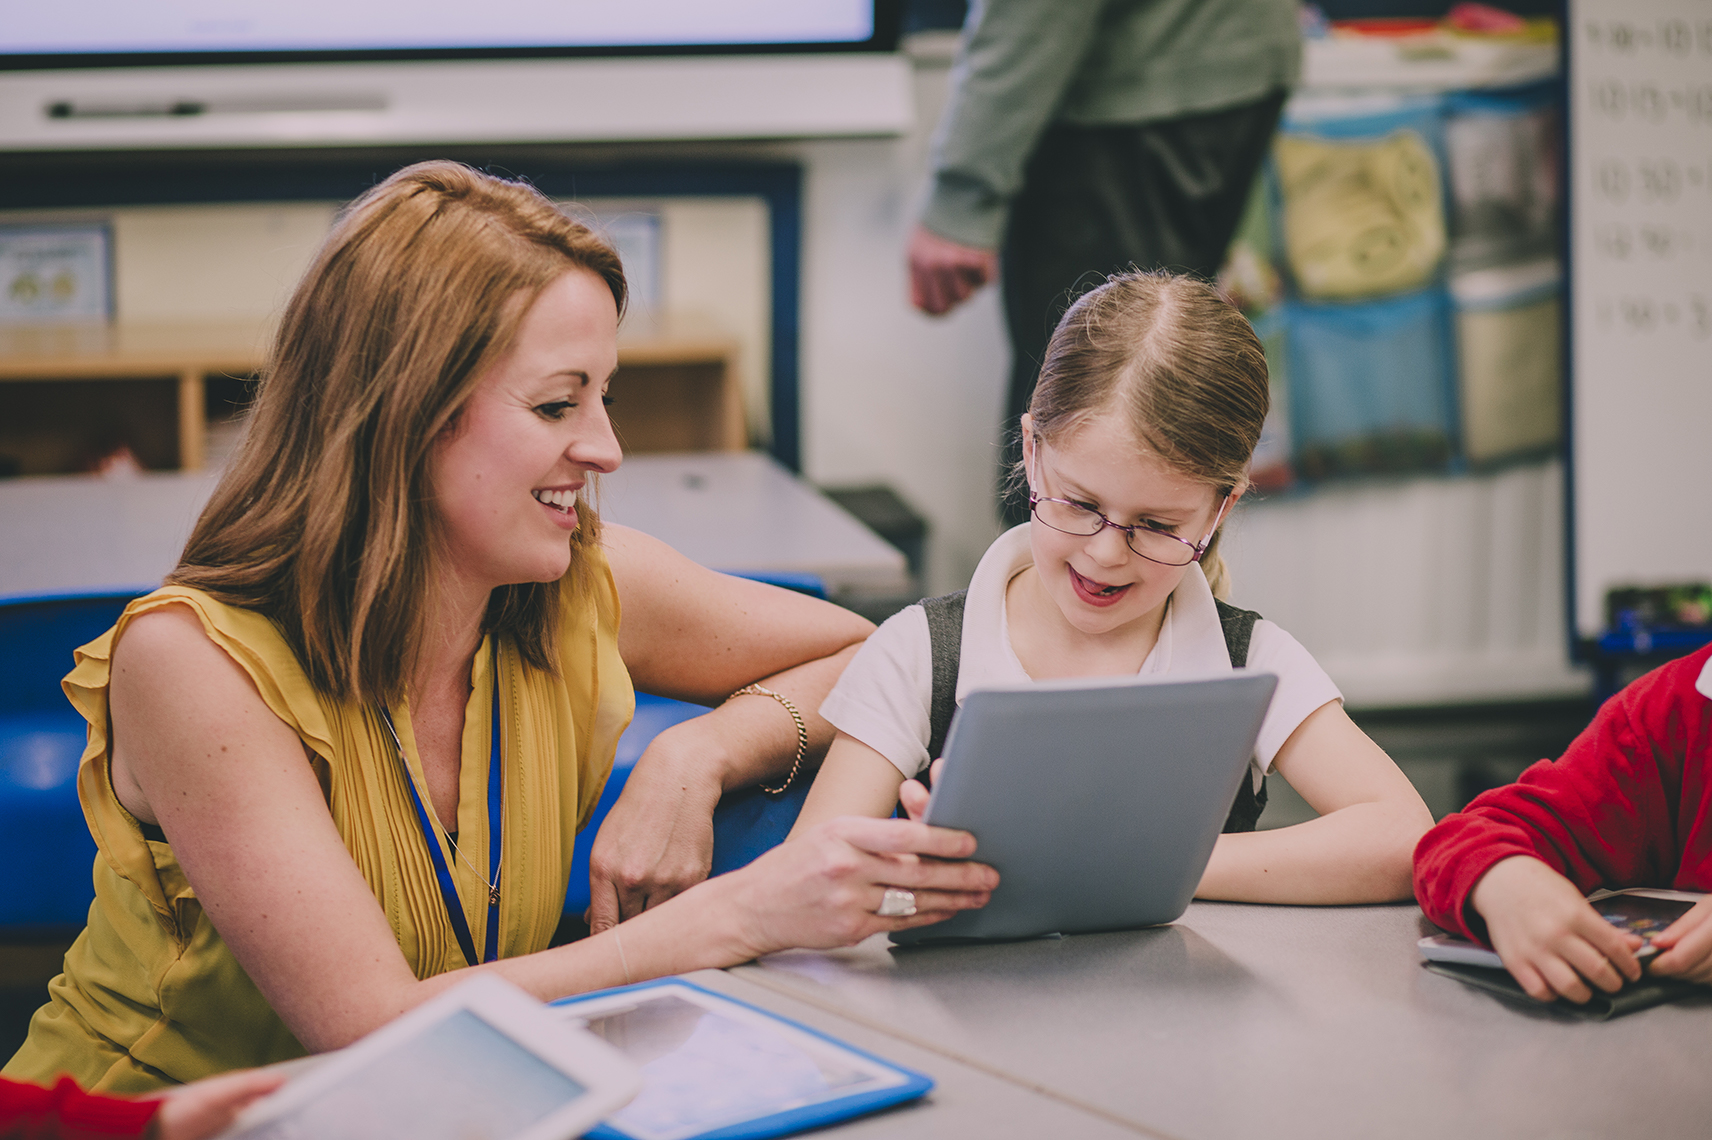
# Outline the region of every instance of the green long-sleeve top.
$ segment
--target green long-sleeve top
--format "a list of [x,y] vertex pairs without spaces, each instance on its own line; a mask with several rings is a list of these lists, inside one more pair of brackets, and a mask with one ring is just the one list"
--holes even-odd
[[1141,124],[1242,105],[1295,84],[1301,64],[1296,0],[973,0],[953,71],[951,96],[934,141],[931,165],[933,184],[921,221],[942,237],[981,249],[998,246],[1009,202],[1021,186],[1024,165],[1043,131],[1053,122],[1083,125]]

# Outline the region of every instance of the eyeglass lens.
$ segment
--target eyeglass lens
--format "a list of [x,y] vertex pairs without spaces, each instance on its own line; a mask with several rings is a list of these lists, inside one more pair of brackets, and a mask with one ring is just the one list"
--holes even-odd
[[[1086,537],[1099,533],[1107,522],[1101,514],[1088,508],[1062,500],[1044,498],[1035,500],[1035,514],[1045,525],[1064,533]],[[1196,553],[1194,545],[1174,535],[1138,527],[1126,533],[1127,544],[1137,554],[1152,561],[1167,565],[1185,565],[1193,561]]]

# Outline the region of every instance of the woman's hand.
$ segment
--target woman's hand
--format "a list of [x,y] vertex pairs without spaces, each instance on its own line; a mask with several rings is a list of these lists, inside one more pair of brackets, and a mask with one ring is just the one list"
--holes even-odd
[[712,816],[723,790],[716,767],[676,746],[670,729],[658,736],[638,761],[619,798],[600,827],[590,855],[591,902],[588,918],[591,933],[598,933],[703,881],[708,876],[713,850]]
[[287,1081],[288,1074],[277,1069],[254,1069],[236,1072],[198,1081],[169,1090],[163,1096],[160,1110],[151,1121],[147,1135],[154,1140],[202,1140],[216,1135],[228,1127],[239,1113],[257,1099],[276,1090]]
[[[1498,862],[1477,882],[1469,901],[1486,922],[1491,943],[1512,976],[1532,998],[1546,1003],[1560,996],[1581,1004],[1592,997],[1588,982],[1609,993],[1640,977],[1641,965],[1634,952],[1643,944],[1639,937],[1618,930],[1599,915],[1569,880],[1536,858],[1519,854]],[[1684,925],[1690,916],[1685,916],[1670,928],[1671,932]],[[1696,926],[1705,935],[1705,914]],[[1712,937],[1704,937],[1704,944],[1712,948]]]
[[[767,852],[748,867],[708,883],[730,890],[745,959],[791,947],[826,948],[851,945],[877,932],[898,930],[942,921],[961,910],[984,906],[998,883],[998,873],[987,865],[966,861],[975,852],[976,842],[970,834],[902,820],[844,817],[825,822],[799,838]],[[883,917],[876,914],[888,886],[914,892],[917,914],[906,917]]]
[[1712,896],[1702,900],[1669,927],[1652,938],[1652,943],[1662,951],[1648,966],[1648,973],[1712,985]]

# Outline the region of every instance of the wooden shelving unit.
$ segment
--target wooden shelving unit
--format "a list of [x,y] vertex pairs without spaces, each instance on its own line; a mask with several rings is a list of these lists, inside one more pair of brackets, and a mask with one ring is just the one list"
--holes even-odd
[[[242,324],[136,325],[0,328],[0,456],[10,456],[21,474],[57,474],[77,470],[82,456],[119,441],[128,445],[147,468],[195,470],[206,464],[211,380],[249,378],[262,366],[269,332],[248,321]],[[736,343],[694,319],[640,319],[625,322],[619,342],[620,377],[615,383],[613,421],[627,452],[742,450],[747,444],[744,406],[734,366]]]

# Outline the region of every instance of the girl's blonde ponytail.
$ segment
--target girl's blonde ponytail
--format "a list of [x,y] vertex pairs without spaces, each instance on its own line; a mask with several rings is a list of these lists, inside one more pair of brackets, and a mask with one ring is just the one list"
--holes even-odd
[[1214,535],[1200,561],[1201,568],[1214,597],[1222,601],[1229,601],[1231,578],[1227,565],[1218,550],[1223,531],[1221,526],[1220,530]]

